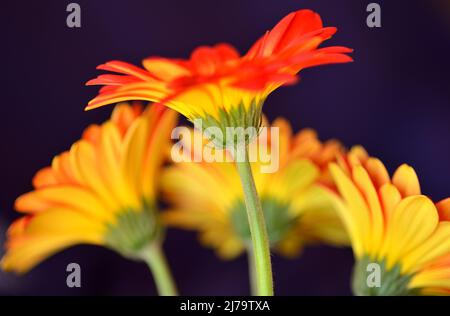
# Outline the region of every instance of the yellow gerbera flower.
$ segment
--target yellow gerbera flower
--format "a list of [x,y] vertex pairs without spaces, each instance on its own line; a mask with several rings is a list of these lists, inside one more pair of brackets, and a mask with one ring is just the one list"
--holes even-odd
[[[421,194],[418,178],[413,168],[405,164],[399,167],[391,178],[380,160],[368,157],[364,152],[360,151],[356,154],[352,153],[340,160],[340,166],[334,163],[329,167],[343,200],[337,200],[339,214],[346,226],[357,262],[354,269],[353,280],[353,292],[358,295],[402,295],[440,293],[450,292],[450,284],[450,203],[448,199],[435,205],[428,197]],[[379,284],[368,282],[369,272],[369,264],[375,264],[379,269]]]
[[[279,167],[275,173],[263,173],[264,162],[259,159],[251,163],[257,190],[260,196],[271,247],[285,255],[291,256],[297,254],[305,243],[325,242],[335,244],[344,244],[347,240],[346,234],[328,199],[328,192],[320,183],[328,184],[327,163],[333,161],[342,150],[342,146],[338,142],[333,140],[323,143],[319,141],[314,131],[306,129],[293,135],[290,124],[285,119],[276,119],[271,126],[279,128]],[[245,209],[244,195],[240,187],[239,176],[233,162],[188,162],[201,156],[203,148],[189,148],[190,141],[183,145],[189,158],[187,162],[180,162],[168,168],[162,174],[162,191],[174,207],[163,215],[169,225],[198,231],[203,244],[216,250],[220,257],[230,259],[251,248],[251,237]],[[259,151],[256,146],[266,146],[263,151],[271,149],[271,139],[261,141],[262,134],[250,145],[250,153]]]
[[[155,204],[155,181],[169,145],[171,132],[176,120],[176,113],[159,106],[151,106],[144,113],[139,105],[131,106],[122,103],[115,108],[110,119],[101,125],[93,125],[86,129],[81,140],[72,145],[71,149],[55,157],[51,165],[39,171],[33,179],[34,190],[21,196],[16,200],[15,208],[26,215],[14,222],[8,230],[7,251],[1,262],[1,267],[5,270],[25,273],[50,255],[76,244],[91,244],[109,247],[130,258],[147,261],[153,269],[163,268],[154,278],[167,278],[167,272],[160,246],[162,239],[162,228]],[[160,283],[162,294],[174,294],[173,285]]]

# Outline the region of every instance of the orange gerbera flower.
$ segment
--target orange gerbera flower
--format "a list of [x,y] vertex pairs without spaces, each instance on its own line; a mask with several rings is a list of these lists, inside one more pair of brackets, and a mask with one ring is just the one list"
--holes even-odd
[[[22,273],[26,272],[53,254],[76,244],[88,244],[99,245],[114,249],[125,256],[150,262],[156,257],[161,258],[162,229],[156,203],[156,196],[158,175],[170,145],[170,134],[176,122],[176,113],[163,107],[153,106],[144,111],[137,105],[119,104],[114,110],[110,119],[100,125],[92,125],[86,129],[81,140],[74,143],[69,151],[64,152],[54,158],[51,165],[38,171],[33,180],[34,190],[20,196],[15,203],[15,208],[25,215],[13,223],[8,230],[6,246],[7,251],[0,263],[1,269]],[[164,293],[173,294],[172,287]]]
[[186,116],[189,120],[202,119],[203,128],[210,126],[227,126],[254,127],[258,128],[261,122],[261,109],[264,101],[269,94],[281,85],[293,83],[297,79],[296,75],[300,70],[310,67],[325,64],[350,62],[352,60],[347,54],[352,50],[341,46],[318,48],[321,43],[331,37],[336,31],[336,27],[324,27],[318,14],[309,10],[301,10],[285,16],[272,30],[267,32],[242,56],[229,44],[221,44],[211,47],[203,46],[195,49],[188,60],[151,57],[143,61],[144,69],[119,61],[111,61],[97,67],[99,69],[114,72],[121,75],[105,74],[87,82],[87,85],[104,85],[97,97],[90,101],[86,109],[91,109],[109,104],[127,100],[144,100],[162,103]]

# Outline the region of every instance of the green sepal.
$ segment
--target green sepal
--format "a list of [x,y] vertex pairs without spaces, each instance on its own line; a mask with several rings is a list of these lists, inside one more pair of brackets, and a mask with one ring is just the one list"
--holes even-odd
[[105,239],[107,245],[114,250],[120,253],[127,258],[136,259],[142,259],[142,252],[146,250],[149,246],[155,242],[160,242],[163,234],[163,229],[156,209],[151,203],[144,203],[144,207],[140,210],[128,209],[119,212],[114,223],[108,224]]
[[[385,259],[380,262],[373,260],[367,255],[356,261],[353,271],[352,282],[352,289],[354,294],[358,296],[407,296],[416,295],[419,293],[419,289],[413,289],[409,288],[409,284],[413,275],[409,274],[402,274],[400,264],[397,264],[387,271],[386,263]],[[379,265],[380,269],[380,282],[379,287],[376,286],[368,287],[368,278],[371,272],[367,267],[370,263],[375,263]]]
[[[277,245],[288,233],[294,226],[298,219],[298,217],[292,216],[289,212],[289,206],[273,198],[264,197],[260,199],[267,228],[269,242],[272,247]],[[237,200],[234,205],[230,213],[231,215],[231,221],[234,229],[243,242],[251,242],[251,235],[247,215],[245,203],[243,200]]]
[[[208,114],[206,114],[196,120],[201,119],[201,128],[210,141],[212,141],[217,148],[236,148],[240,145],[248,145],[258,134],[260,130],[262,119],[262,111],[263,101],[257,102],[253,100],[250,105],[246,107],[242,102],[228,111],[222,108],[218,109],[218,118],[217,118]],[[232,135],[227,135],[227,128],[241,128],[244,134],[234,130]],[[208,135],[208,128],[218,128],[222,137],[213,133]],[[256,133],[246,134],[249,128],[255,129]],[[193,120],[194,126],[198,128],[198,124]]]

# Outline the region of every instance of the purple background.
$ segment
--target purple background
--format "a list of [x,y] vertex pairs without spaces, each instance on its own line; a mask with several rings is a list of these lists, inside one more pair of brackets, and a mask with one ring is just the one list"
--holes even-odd
[[[72,1],[12,1],[2,3],[0,25],[2,44],[0,51],[2,62],[1,151],[0,242],[7,226],[17,215],[12,208],[14,198],[31,189],[31,178],[38,169],[49,164],[54,155],[68,148],[89,123],[102,121],[110,114],[112,106],[85,113],[82,108],[96,94],[96,87],[84,87],[84,82],[97,74],[96,65],[108,60],[117,59],[136,63],[150,55],[186,58],[197,45],[229,42],[243,52],[263,33],[289,12],[302,8],[314,9],[320,13],[326,25],[339,27],[339,33],[325,45],[338,44],[354,48],[354,63],[310,69],[303,72],[301,84],[277,90],[266,102],[265,111],[271,120],[279,115],[290,118],[295,129],[313,126],[323,139],[338,138],[348,145],[363,144],[369,152],[383,160],[391,172],[404,161],[415,167],[421,179],[423,191],[437,201],[450,194],[450,57],[450,7],[447,0],[398,1],[378,1],[382,6],[382,29],[370,29],[365,25],[367,1],[344,0],[264,1],[259,0],[187,1],[108,1],[104,0],[78,1],[82,10],[82,29],[66,28],[66,5]],[[21,278],[0,271],[0,294],[113,295],[144,295],[156,293],[151,277],[144,264],[129,261],[106,249],[88,246],[78,246],[57,254]],[[230,262],[219,261],[210,250],[199,247],[194,233],[169,230],[165,247],[181,292],[187,295],[248,295],[247,266],[245,256]],[[273,256],[276,293],[280,295],[350,295],[349,279],[353,258],[350,250],[320,247],[306,249],[302,257],[292,261]],[[82,289],[68,289],[65,284],[65,266],[72,261],[82,266]]]

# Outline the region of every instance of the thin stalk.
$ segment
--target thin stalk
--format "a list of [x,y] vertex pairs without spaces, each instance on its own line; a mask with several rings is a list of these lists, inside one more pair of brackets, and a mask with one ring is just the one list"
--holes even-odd
[[165,256],[162,250],[160,245],[153,245],[147,248],[142,254],[142,257],[149,267],[152,273],[158,292],[160,296],[177,296],[178,292],[173,278]]
[[257,294],[257,278],[256,274],[253,250],[251,245],[248,245],[247,249],[247,253],[248,269],[249,274],[250,292],[252,296],[256,296]]
[[246,206],[249,224],[252,240],[252,251],[256,280],[256,295],[261,296],[273,296],[273,285],[269,242],[261,204],[257,192],[248,156],[248,147],[243,145],[241,150],[244,150],[244,155],[239,155],[244,157],[243,161],[239,161],[243,159],[236,159],[236,165],[241,181],[244,192]]

